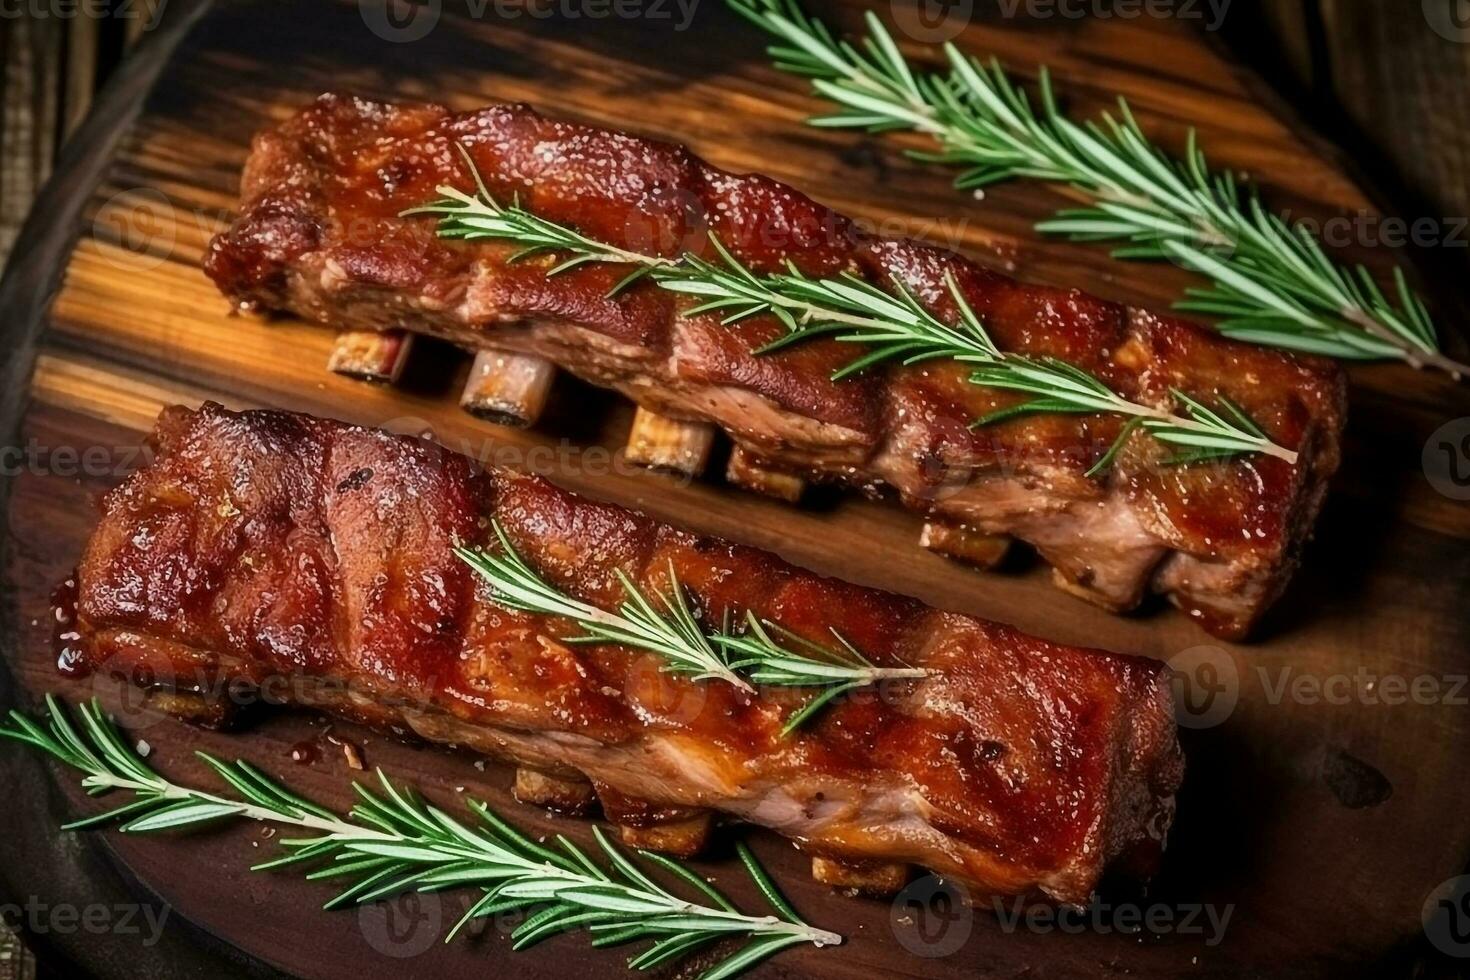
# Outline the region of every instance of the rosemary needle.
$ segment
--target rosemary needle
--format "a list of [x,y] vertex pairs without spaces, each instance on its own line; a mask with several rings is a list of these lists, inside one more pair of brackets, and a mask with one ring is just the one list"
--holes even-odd
[[382,795],[355,783],[359,800],[345,819],[289,791],[243,760],[230,763],[197,753],[241,798],[230,798],[176,783],[155,772],[129,747],[95,700],[80,707],[80,727],[55,697],[47,695],[47,716],[41,724],[14,710],[0,729],[0,737],[26,744],[83,773],[82,786],[92,795],[128,790],[133,799],[122,806],[66,825],[69,830],[117,822],[123,832],[155,832],[229,819],[251,819],[300,828],[313,836],[279,841],[289,854],[256,866],[256,871],[305,863],[318,866],[307,878],[351,881],[326,907],[366,903],[406,892],[471,887],[484,891],[446,937],[446,943],[473,919],[513,912],[528,913],[511,934],[514,950],[577,927],[588,930],[596,947],[650,938],[651,945],[628,961],[631,968],[648,970],[730,937],[746,937],[747,944],[701,973],[702,980],[724,980],[789,946],[806,943],[820,947],[842,943],[841,935],[811,926],[796,915],[743,843],[736,846],[743,865],[776,914],[754,915],[741,912],[719,890],[672,858],[639,850],[636,857],[672,876],[698,898],[683,898],[594,828],[604,865],[560,834],[552,847],[533,842],[478,800],[468,804],[479,821],[464,823],[377,772]]

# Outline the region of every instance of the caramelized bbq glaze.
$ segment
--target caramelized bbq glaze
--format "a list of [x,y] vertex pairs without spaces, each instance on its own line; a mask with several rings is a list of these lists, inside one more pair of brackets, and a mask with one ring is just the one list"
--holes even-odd
[[[80,564],[77,621],[91,666],[148,685],[203,693],[286,678],[272,695],[592,781],[611,817],[636,825],[710,809],[773,828],[818,856],[919,864],[999,895],[1042,891],[1062,901],[1082,902],[1113,858],[1157,858],[1182,772],[1166,669],[1151,661],[1046,643],[1004,626],[929,608],[914,600],[819,577],[758,551],[667,527],[640,514],[574,496],[537,477],[478,469],[428,442],[277,411],[233,414],[209,403],[199,410],[167,409],[157,424],[155,460],[106,497],[101,521]],[[451,547],[488,542],[492,517],[543,576],[581,599],[610,609],[623,598],[614,573],[621,568],[646,590],[664,589],[672,569],[707,624],[750,610],[812,640],[827,641],[833,627],[877,663],[928,667],[934,675],[842,698],[789,738],[779,732],[800,695],[749,694],[720,681],[694,682],[663,673],[656,655],[613,645],[571,646],[572,623],[501,609]]]
[[[721,172],[679,146],[544,118],[525,106],[500,105],[460,114],[432,104],[392,105],[328,94],[293,118],[257,136],[243,177],[241,218],[211,243],[205,268],[226,295],[249,308],[286,309],[337,327],[409,328],[475,348],[487,346],[536,354],[667,415],[715,422],[766,465],[865,487],[894,486],[907,503],[939,519],[1029,541],[1055,566],[1065,587],[1112,609],[1131,609],[1152,587],[1223,636],[1241,637],[1285,586],[1337,462],[1344,398],[1343,374],[1328,362],[1238,344],[1176,319],[1157,317],[1072,290],[1022,284],[940,248],[865,234],[849,220],[766,176]],[[1160,466],[1161,446],[1138,433],[1108,475],[1084,476],[1117,435],[1122,421],[1114,416],[1034,416],[973,430],[970,421],[1022,397],[969,384],[963,367],[938,363],[877,368],[836,383],[828,376],[859,353],[855,347],[824,338],[758,358],[752,351],[783,332],[773,317],[754,317],[727,327],[715,315],[681,316],[694,302],[645,283],[609,298],[627,267],[590,264],[548,280],[552,256],[509,264],[517,245],[439,240],[431,218],[402,218],[400,211],[431,201],[442,183],[472,192],[474,183],[454,144],[465,147],[492,193],[611,244],[652,255],[709,254],[711,233],[752,269],[768,273],[791,263],[811,277],[853,273],[883,284],[897,279],[942,317],[955,312],[943,278],[951,273],[1002,349],[1064,358],[1092,372],[1128,398],[1166,406],[1173,385],[1207,402],[1226,395],[1247,410],[1277,442],[1301,453],[1297,467],[1268,456],[1190,467]]]

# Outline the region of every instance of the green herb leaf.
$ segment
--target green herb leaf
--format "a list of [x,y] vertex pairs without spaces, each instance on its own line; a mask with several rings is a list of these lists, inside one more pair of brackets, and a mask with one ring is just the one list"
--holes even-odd
[[834,631],[839,649],[824,648],[747,612],[745,632],[707,631],[699,622],[670,562],[668,570],[670,588],[658,604],[644,595],[623,571],[615,572],[628,599],[617,611],[607,611],[572,597],[544,580],[518,552],[498,521],[491,524],[498,547],[494,552],[458,547],[455,553],[485,581],[495,602],[510,608],[572,620],[583,632],[562,641],[612,643],[658,653],[667,660],[666,669],[698,680],[719,679],[753,692],[752,684],[827,689],[789,720],[782,732],[788,734],[839,694],[888,679],[918,679],[929,675],[927,669],[876,667]]
[[615,944],[649,936],[660,937],[629,964],[642,969],[669,962],[730,934],[751,937],[750,945],[712,966],[705,976],[729,977],[784,947],[805,943],[822,946],[841,944],[842,936],[807,925],[789,906],[743,844],[738,846],[743,865],[782,917],[744,914],[693,872],[668,857],[642,854],[650,864],[695,887],[697,899],[683,899],[660,885],[594,827],[600,848],[611,862],[607,871],[568,839],[558,839],[567,857],[539,847],[477,800],[469,802],[484,826],[469,827],[378,773],[382,796],[357,785],[362,801],[351,816],[373,815],[371,820],[344,819],[292,793],[244,762],[224,763],[206,756],[211,766],[243,799],[233,800],[171,781],[150,769],[126,744],[95,701],[80,708],[80,728],[59,701],[48,695],[44,725],[12,710],[0,736],[32,747],[83,773],[84,784],[105,791],[129,791],[136,797],[128,804],[70,825],[76,827],[125,820],[122,829],[132,832],[158,832],[233,817],[307,829],[320,836],[280,842],[295,853],[257,868],[277,867],[304,860],[331,862],[306,876],[310,879],[353,879],[347,888],[325,904],[328,909],[378,900],[404,891],[493,882],[449,933],[451,939],[471,919],[521,907],[537,909],[513,933],[513,948],[521,949],[567,929],[588,928],[597,944]]
[[[1216,414],[1173,410],[1128,400],[1079,367],[1056,359],[1010,354],[999,350],[952,276],[945,281],[957,312],[953,323],[939,317],[896,278],[885,289],[850,274],[813,280],[791,264],[785,273],[760,276],[740,262],[716,236],[709,239],[717,258],[712,260],[688,253],[676,259],[627,252],[493,199],[465,153],[479,193],[473,197],[448,186],[439,188],[443,201],[404,213],[437,215],[439,234],[454,238],[477,237],[496,238],[537,248],[555,248],[571,257],[547,272],[552,277],[582,262],[630,263],[642,268],[660,287],[703,300],[684,315],[726,311],[725,324],[765,313],[775,317],[787,328],[786,336],[757,350],[759,355],[823,335],[872,348],[832,374],[835,381],[894,360],[908,366],[933,359],[976,365],[969,379],[975,384],[1038,395],[1022,407],[987,416],[980,423],[1045,411],[1076,414],[1113,413],[1140,419],[1144,429],[1197,450],[1216,450],[1226,441],[1240,454],[1265,453],[1295,464],[1296,453],[1272,442],[1253,424],[1247,429]],[[742,683],[723,670],[698,639],[677,629],[660,637],[672,669]],[[546,605],[545,583],[526,578],[525,570],[506,566],[505,602],[551,615],[574,615],[584,604],[566,605],[565,597],[556,597],[561,613]],[[611,641],[610,629],[630,643],[634,636],[648,640],[649,602],[632,589],[616,624],[605,622],[578,642]],[[1024,106],[1024,96],[1007,88],[1004,95],[1018,113]],[[892,43],[874,42],[873,55],[887,61]],[[907,74],[889,81],[900,90],[909,85]],[[666,600],[677,603],[682,595],[677,592]]]
[[1192,129],[1182,159],[1173,159],[1146,138],[1123,99],[1117,112],[1079,125],[1060,111],[1045,67],[1040,76],[1041,105],[1034,107],[997,61],[981,62],[946,43],[947,73],[915,73],[905,62],[882,23],[869,12],[862,47],[841,41],[821,22],[807,15],[798,0],[727,0],[734,10],[781,42],[771,52],[779,68],[811,80],[815,93],[852,111],[810,119],[811,125],[879,131],[910,130],[931,136],[942,152],[910,154],[920,159],[965,168],[955,185],[965,191],[1020,177],[1070,185],[1093,198],[1093,207],[1065,209],[1037,226],[1040,231],[1084,242],[1121,241],[1129,244],[1112,252],[1119,259],[1157,261],[1168,258],[1215,281],[1212,290],[1192,290],[1179,309],[1209,313],[1226,304],[1255,326],[1221,331],[1246,342],[1353,359],[1398,359],[1416,367],[1434,367],[1458,378],[1470,374],[1470,367],[1442,354],[1424,302],[1411,290],[1401,269],[1394,269],[1394,303],[1365,270],[1334,264],[1312,233],[1264,210],[1256,191],[1231,173],[1213,173]]

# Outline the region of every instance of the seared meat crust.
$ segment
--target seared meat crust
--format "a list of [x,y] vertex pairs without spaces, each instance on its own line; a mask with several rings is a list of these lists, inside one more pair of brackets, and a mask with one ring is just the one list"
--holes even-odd
[[[391,105],[329,94],[288,121],[257,136],[243,177],[241,217],[212,243],[205,268],[226,295],[245,306],[285,310],[340,328],[408,328],[459,343],[536,354],[662,414],[716,423],[753,456],[778,469],[864,487],[893,486],[906,503],[945,522],[1029,541],[1055,567],[1062,587],[1117,611],[1134,607],[1150,589],[1163,593],[1219,636],[1242,637],[1287,585],[1338,460],[1346,390],[1342,372],[1328,362],[1231,342],[1208,330],[1069,290],[1022,284],[947,251],[911,241],[868,236],[847,219],[768,177],[721,172],[676,145],[546,119],[525,106],[500,105],[460,114],[432,104]],[[609,298],[626,267],[594,264],[548,279],[552,257],[511,264],[514,245],[438,240],[432,219],[399,217],[402,211],[435,199],[437,186],[475,187],[454,144],[465,146],[493,194],[619,247],[667,256],[709,252],[712,233],[756,271],[776,271],[789,262],[812,277],[851,272],[878,283],[900,282],[942,317],[955,315],[944,277],[951,274],[1002,349],[1056,356],[1085,368],[1131,399],[1166,406],[1175,387],[1209,403],[1224,395],[1243,407],[1278,442],[1302,454],[1296,467],[1271,457],[1185,467],[1162,465],[1162,447],[1139,433],[1105,477],[1085,475],[1118,434],[1122,419],[1109,416],[1035,416],[977,429],[969,423],[1022,397],[969,384],[964,366],[942,363],[884,367],[836,383],[828,376],[860,351],[826,338],[760,357],[752,351],[783,333],[771,316],[723,326],[716,315],[682,316],[695,302],[646,283]]]
[[[757,550],[670,528],[640,514],[577,497],[533,476],[482,470],[430,443],[284,412],[232,413],[209,403],[199,410],[169,409],[158,419],[154,460],[105,498],[102,519],[79,566],[77,618],[89,665],[164,690],[219,692],[233,685],[270,685],[274,694],[376,725],[408,728],[433,741],[458,743],[561,777],[591,781],[609,814],[680,817],[705,809],[769,827],[821,857],[920,865],[998,895],[1041,891],[1063,902],[1083,902],[1113,859],[1147,864],[1161,849],[1182,774],[1167,670],[1156,662],[1043,642],[1005,626],[928,608],[918,601],[819,577]],[[614,645],[568,646],[574,624],[502,609],[451,548],[488,543],[493,518],[541,574],[583,600],[611,609],[623,598],[614,573],[619,568],[651,594],[666,588],[672,570],[709,624],[753,612],[817,642],[828,641],[833,628],[880,665],[919,665],[934,673],[838,700],[790,737],[781,737],[782,720],[811,694],[775,689],[748,694],[720,681],[694,682],[662,673],[657,655]]]

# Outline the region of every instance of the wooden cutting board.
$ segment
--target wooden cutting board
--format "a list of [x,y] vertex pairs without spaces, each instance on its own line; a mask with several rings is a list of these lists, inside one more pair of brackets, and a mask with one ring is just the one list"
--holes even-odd
[[[1464,869],[1470,849],[1469,708],[1459,679],[1470,669],[1470,506],[1432,486],[1421,463],[1427,439],[1445,422],[1470,416],[1470,388],[1396,366],[1355,367],[1347,460],[1296,582],[1254,645],[1221,645],[1169,609],[1115,618],[1054,591],[1043,569],[1021,561],[1001,575],[972,572],[919,550],[917,518],[886,503],[834,498],[798,510],[740,493],[712,479],[687,485],[578,452],[621,445],[632,412],[614,396],[560,380],[548,416],[532,431],[501,430],[459,413],[455,403],[468,358],[446,347],[422,343],[398,387],[365,387],[324,371],[332,335],[302,322],[234,316],[198,268],[206,241],[229,220],[251,133],[328,88],[391,98],[436,98],[462,109],[497,100],[528,100],[547,112],[682,141],[724,168],[763,170],[885,230],[925,236],[1033,278],[1163,308],[1190,279],[1177,268],[1114,263],[1099,249],[1037,240],[1029,226],[1060,204],[1052,190],[1017,184],[975,199],[952,192],[947,173],[905,160],[909,139],[814,131],[800,121],[821,107],[761,55],[763,40],[714,0],[699,4],[686,28],[677,5],[639,19],[537,16],[502,3],[478,18],[449,8],[423,40],[395,44],[372,32],[358,3],[181,5],[99,104],[29,223],[0,294],[7,363],[0,412],[22,454],[7,457],[4,616],[5,700],[32,708],[44,692],[104,698],[170,775],[206,782],[193,749],[247,758],[321,801],[341,805],[356,774],[313,717],[270,716],[241,736],[203,732],[143,712],[111,681],[66,682],[54,670],[49,590],[69,572],[93,523],[95,499],[139,461],[135,446],[161,405],[212,398],[234,407],[275,406],[420,432],[493,462],[533,465],[568,487],[776,551],[799,564],[1021,626],[1040,635],[1216,668],[1217,724],[1184,732],[1190,768],[1163,875],[1144,893],[1113,887],[1080,931],[1010,924],[1006,913],[849,898],[813,884],[801,857],[772,835],[740,830],[808,917],[850,937],[840,950],[792,950],[762,969],[767,976],[1334,975],[1406,970],[1430,957],[1419,914],[1432,889]],[[87,810],[71,779],[6,746],[0,764],[14,818],[0,840],[0,900],[33,897],[42,904],[139,901],[169,912],[157,944],[119,927],[100,935],[50,928],[34,937],[49,956],[103,976],[259,975],[272,967],[309,977],[526,975],[621,976],[624,951],[595,951],[577,934],[513,955],[502,929],[443,946],[433,936],[464,907],[461,895],[358,912],[317,912],[329,891],[290,875],[247,872],[273,845],[255,825],[166,837],[58,833],[57,821]],[[1050,63],[1064,95],[1083,112],[1126,94],[1147,131],[1175,147],[1193,122],[1216,163],[1258,175],[1278,208],[1320,217],[1368,207],[1339,154],[1313,140],[1187,22],[1011,20],[978,16],[955,40],[967,51],[997,55],[1024,74]],[[588,822],[552,818],[510,800],[507,769],[335,725],[368,760],[453,806],[459,794],[483,797],[528,827],[588,840]],[[700,865],[749,902],[726,844]],[[1433,703],[1388,704],[1393,677],[1434,687]],[[1462,308],[1431,287],[1441,323],[1458,323]],[[861,8],[822,3],[817,11],[851,27]],[[306,739],[323,748],[309,766],[291,762],[291,748]],[[1124,932],[1132,908],[1153,912],[1154,931]],[[1356,256],[1381,269],[1395,257],[1370,248]],[[878,12],[915,23],[900,4]]]

